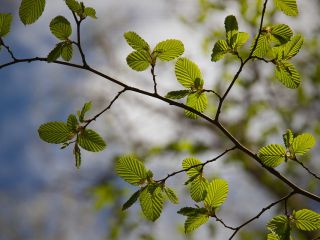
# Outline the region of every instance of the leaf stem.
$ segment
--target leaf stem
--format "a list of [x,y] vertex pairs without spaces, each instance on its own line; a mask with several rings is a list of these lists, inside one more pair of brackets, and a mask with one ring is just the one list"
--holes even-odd
[[155,71],[155,64],[151,64],[151,72],[154,85],[154,92],[157,96],[158,95],[157,90],[157,85]]
[[81,24],[84,19],[82,18],[78,19],[75,13],[75,12],[72,11],[73,16],[76,23],[77,29],[77,40],[76,42],[72,42],[78,47],[81,57],[82,61],[84,67],[88,66],[85,55],[82,48],[81,43],[81,31],[80,33]]
[[3,45],[1,46],[5,46],[4,47],[7,51],[13,60],[13,61],[17,60],[9,46],[5,44],[2,38],[0,36],[0,46]]

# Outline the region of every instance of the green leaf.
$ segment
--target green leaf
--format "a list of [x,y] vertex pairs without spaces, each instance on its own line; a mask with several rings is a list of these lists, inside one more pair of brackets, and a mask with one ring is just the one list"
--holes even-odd
[[311,134],[307,133],[302,133],[304,134],[299,135],[295,138],[294,139],[292,145],[293,151],[295,155],[302,155],[309,151],[312,147],[313,148],[316,142],[315,138]]
[[63,143],[69,140],[73,135],[73,134],[69,129],[67,125],[63,122],[49,122],[44,124],[43,124],[39,127],[38,132],[41,139],[49,143],[53,143],[58,144]]
[[274,0],[274,1],[276,8],[280,10],[284,13],[289,16],[297,16],[299,12],[298,13],[298,9],[297,5],[296,0]]
[[70,61],[72,59],[73,53],[73,46],[71,42],[65,42],[63,45],[61,53],[61,57],[66,61]]
[[203,215],[207,214],[208,212],[206,208],[199,208],[187,207],[183,207],[185,208],[181,208],[177,213],[185,216],[195,216],[200,214]]
[[80,146],[86,150],[93,152],[98,152],[103,150],[106,148],[106,144],[105,142],[99,134],[94,131],[90,129],[86,129],[78,135],[77,141]]
[[240,32],[236,34],[231,41],[233,43],[232,48],[233,46],[233,49],[237,50],[238,48],[243,46],[248,40],[250,36],[248,33],[244,32]]
[[68,40],[68,39],[72,33],[72,30],[70,22],[64,17],[62,16],[58,16],[51,20],[50,25],[50,30],[52,34],[56,37],[61,40]]
[[170,40],[161,41],[163,42],[158,43],[153,51],[160,60],[165,61],[169,61],[174,59],[177,58],[183,54],[184,50],[184,46],[182,42],[178,40],[172,39],[168,39]]
[[140,195],[141,191],[140,189],[134,193],[123,205],[122,208],[122,210],[125,210],[131,207],[138,199]]
[[284,51],[283,55],[285,56],[284,59],[288,59],[287,60],[295,56],[300,50],[303,44],[304,40],[303,36],[299,34],[297,34],[287,43],[283,46]]
[[142,162],[137,159],[136,157],[129,155],[125,156],[123,156],[118,159],[117,160],[115,164],[115,169],[118,176],[119,176],[127,182],[133,185],[139,185],[143,183],[147,178],[147,171],[145,167]]
[[238,24],[235,16],[231,15],[227,16],[225,19],[224,25],[225,24],[226,35],[226,39],[229,46],[231,47],[233,44],[232,40],[233,36],[235,36],[238,32]]
[[185,233],[189,233],[200,227],[200,226],[204,224],[209,220],[209,216],[206,214],[197,214],[199,215],[188,216],[185,222],[185,226],[184,224],[185,229]]
[[22,0],[21,3],[19,10],[19,14],[21,22],[26,25],[34,23],[42,14],[44,10],[46,2],[45,0]]
[[[263,33],[260,34],[256,47],[254,50],[252,55],[255,56],[263,58],[263,57],[267,56],[268,53],[271,49],[270,45],[271,43],[271,34],[268,34],[263,32]],[[251,47],[251,52],[254,45],[256,40],[254,40]]]
[[78,112],[79,121],[82,122],[84,122],[84,118],[86,113],[90,110],[92,106],[92,102],[90,101],[91,102],[86,102],[83,106],[81,111]]
[[286,148],[290,148],[293,142],[293,138],[294,139],[292,131],[289,128],[285,134],[283,134],[283,140]]
[[272,35],[274,38],[273,40],[277,42],[279,44],[284,44],[288,42],[291,38],[293,36],[293,32],[289,26],[284,24],[277,24],[272,26],[270,31]]
[[269,167],[276,167],[281,164],[281,163],[284,159],[286,151],[286,150],[282,145],[276,144],[271,144],[269,145],[268,145],[259,149],[258,155],[261,160],[263,164]]
[[274,232],[270,233],[267,235],[267,240],[283,240],[278,236],[279,235]]
[[52,51],[48,54],[47,59],[48,62],[52,62],[55,61],[61,56],[63,47],[63,43],[60,43],[56,44],[56,45],[53,50],[50,50]]
[[179,202],[179,200],[174,190],[175,189],[172,189],[168,187],[164,187],[164,191],[166,195],[170,202],[174,204],[178,204]]
[[[280,240],[290,240],[290,232],[291,230],[289,220],[286,215],[279,215],[275,217],[267,224],[267,228],[273,233],[274,237],[278,236]],[[275,239],[277,239],[276,237]]]
[[81,165],[81,151],[77,143],[75,143],[73,151],[73,153],[75,157],[75,164],[76,168],[78,168],[79,169]]
[[70,10],[77,13],[81,12],[81,7],[80,3],[74,0],[65,0],[66,4]]
[[94,19],[97,19],[96,14],[96,10],[94,8],[90,7],[86,7],[84,10],[85,15],[90,17]]
[[128,44],[134,49],[138,51],[143,50],[149,52],[150,48],[147,42],[136,33],[134,32],[127,32],[123,34]]
[[165,97],[171,99],[180,99],[185,97],[186,96],[190,93],[190,90],[180,90],[176,91],[171,91],[167,93]]
[[5,37],[10,31],[11,24],[12,20],[12,15],[8,13],[1,13],[0,16],[0,37]]
[[[193,108],[199,112],[204,112],[208,105],[208,99],[206,94],[204,93],[200,93],[196,92],[188,95],[186,105]],[[198,115],[190,111],[186,110],[185,111],[186,116],[190,118],[195,119],[199,116]]]
[[227,197],[228,193],[228,184],[225,180],[221,179],[216,179],[209,183],[207,189],[207,194],[205,199],[204,200],[205,206],[209,207],[214,209],[222,205],[225,201]]
[[303,209],[296,212],[293,212],[294,223],[298,229],[305,231],[310,231],[319,230],[320,228],[320,214],[316,212],[312,211],[308,209]]
[[185,158],[182,163],[182,167],[184,170],[189,169],[187,172],[187,175],[191,177],[197,175],[201,174],[202,172],[202,166],[192,167],[193,166],[198,165],[203,163],[198,159],[193,157],[189,158]]
[[147,69],[150,65],[150,57],[148,52],[144,51],[140,50],[142,51],[135,51],[129,54],[126,59],[128,65],[134,70],[139,71],[143,71]]
[[196,202],[199,202],[204,200],[206,196],[207,192],[208,180],[203,177],[200,175],[194,179],[191,183],[190,188],[190,195],[192,199]]
[[225,40],[219,40],[215,43],[214,47],[212,51],[211,57],[211,61],[217,62],[219,60],[223,58],[226,53],[230,52],[231,49],[230,48]]
[[301,83],[301,79],[300,75],[297,70],[293,64],[287,61],[281,61],[276,63],[275,73],[275,77],[284,85],[288,88],[294,89],[298,87],[299,87],[300,83]]
[[67,122],[67,126],[70,132],[74,133],[78,132],[77,131],[78,124],[79,124],[77,119],[75,115],[74,114],[70,114],[68,117]]
[[141,193],[139,198],[142,211],[145,216],[148,220],[154,221],[158,219],[160,217],[163,207],[164,200],[161,192],[160,187],[158,187],[151,192],[148,190],[149,186],[148,185]]
[[199,68],[195,63],[190,60],[186,58],[179,58],[176,63],[175,66],[175,72],[178,82],[186,88],[190,88],[191,89],[194,85],[194,81],[198,78],[202,79],[202,75],[200,70]]

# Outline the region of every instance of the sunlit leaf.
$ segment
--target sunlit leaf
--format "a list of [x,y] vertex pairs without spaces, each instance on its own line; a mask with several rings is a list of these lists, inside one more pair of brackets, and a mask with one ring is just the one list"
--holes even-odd
[[305,231],[310,231],[319,230],[320,228],[320,214],[311,210],[307,209],[303,209],[293,213],[294,223],[298,229]]
[[83,106],[81,110],[81,111],[78,112],[79,121],[82,122],[84,121],[85,114],[90,110],[92,106],[92,102],[90,101],[91,102],[86,102]]
[[296,0],[274,0],[274,1],[276,8],[280,10],[284,13],[289,16],[297,16],[299,12],[298,13],[298,9],[297,5]]
[[10,31],[11,24],[12,20],[12,15],[8,13],[0,13],[0,37],[5,37]]
[[[261,58],[266,57],[268,53],[271,49],[271,45],[270,47],[271,41],[271,34],[267,33],[261,33],[257,42],[257,44],[254,50],[252,55],[254,56],[261,57]],[[251,49],[252,50],[254,46],[256,39],[255,39],[252,44]]]
[[39,127],[38,132],[41,139],[46,142],[51,143],[59,144],[68,141],[73,134],[69,129],[66,123],[62,122],[49,122],[44,124],[43,124]]
[[[267,224],[267,227],[270,231],[274,233],[274,237],[278,236],[280,240],[290,240],[290,233],[291,229],[290,226],[289,219],[287,216],[283,215],[279,215],[275,217]],[[273,239],[278,239],[276,238],[275,238]]]
[[187,174],[191,177],[195,175],[199,175],[202,171],[202,166],[192,167],[196,165],[202,164],[202,163],[199,159],[192,157],[190,158],[185,158],[182,163],[182,166],[184,170],[189,169],[187,172]]
[[199,215],[188,216],[185,222],[185,226],[184,224],[185,229],[185,233],[189,233],[200,227],[200,226],[204,224],[209,220],[209,216],[206,214],[197,214]]
[[297,70],[295,66],[291,63],[287,61],[279,61],[281,62],[277,62],[275,70],[275,77],[284,85],[288,88],[294,89],[298,87],[299,87],[300,83],[301,83],[301,79],[300,75]]
[[283,140],[286,147],[287,148],[291,147],[292,143],[293,143],[293,139],[294,139],[292,131],[291,131],[289,128],[285,134],[283,134]]
[[138,51],[143,50],[147,51],[148,52],[150,48],[147,42],[136,33],[134,32],[126,32],[124,35],[125,38],[128,44],[134,49]]
[[223,58],[226,53],[230,52],[231,49],[230,48],[225,40],[218,40],[215,44],[213,49],[212,52],[211,57],[211,61],[213,61],[215,62]]
[[143,71],[147,69],[150,65],[150,57],[147,51],[134,51],[127,56],[126,60],[128,65],[134,70],[139,71]]
[[303,36],[299,34],[298,34],[293,37],[292,38],[289,42],[285,44],[284,49],[284,58],[288,60],[289,59],[295,56],[300,50],[303,44],[304,40]]
[[197,177],[191,182],[190,187],[190,195],[192,199],[196,202],[199,202],[204,200],[206,196],[207,192],[208,181],[202,176],[200,175]]
[[166,195],[170,202],[174,204],[178,204],[179,202],[179,200],[174,190],[174,189],[168,187],[164,187],[164,189],[163,189]]
[[90,17],[94,19],[97,19],[96,14],[96,10],[94,8],[90,7],[86,7],[84,10],[85,15]]
[[71,132],[76,133],[77,131],[78,124],[79,124],[77,119],[75,115],[74,114],[70,114],[68,117],[67,122],[67,126],[70,131]]
[[276,24],[272,26],[270,32],[274,38],[279,44],[283,44],[288,42],[291,38],[293,36],[293,32],[289,26],[284,24]]
[[276,167],[281,164],[281,163],[284,159],[286,151],[286,150],[282,145],[276,144],[271,144],[269,145],[268,145],[259,149],[258,155],[261,160],[263,164],[269,167]]
[[209,183],[207,189],[206,188],[207,193],[206,197],[204,200],[205,205],[209,207],[214,209],[220,206],[224,203],[227,198],[228,192],[228,184],[225,180],[221,179],[214,179],[213,181]]
[[182,42],[178,40],[170,39],[171,40],[166,40],[159,43],[158,43],[153,51],[160,60],[165,61],[169,61],[174,59],[177,58],[183,54],[184,50],[184,46]]
[[20,5],[19,12],[20,19],[23,24],[25,24],[25,25],[34,23],[42,14],[44,10],[46,2],[45,0],[22,0]]
[[164,200],[163,197],[160,187],[158,187],[152,191],[148,191],[149,186],[148,185],[141,193],[139,199],[142,211],[145,216],[148,220],[154,221],[158,219],[160,217],[163,207]]
[[233,43],[232,46],[235,50],[240,47],[244,45],[248,40],[250,36],[248,33],[244,32],[239,32],[235,35],[234,35],[231,41]]
[[70,61],[72,59],[73,53],[73,47],[72,43],[66,42],[68,43],[64,43],[61,51],[61,57],[66,61]]
[[316,142],[314,136],[308,133],[304,133],[294,138],[292,145],[293,150],[295,155],[302,155],[309,151],[312,147],[313,148]]
[[[208,105],[208,99],[206,94],[204,93],[200,93],[196,92],[188,95],[186,105],[193,108],[199,112],[204,112]],[[197,114],[187,110],[185,110],[185,113],[187,117],[194,119],[198,117],[198,115]]]
[[62,16],[56,16],[50,23],[50,29],[51,33],[59,39],[62,40],[68,40],[68,39],[72,33],[72,30],[70,22],[64,17]]
[[200,70],[198,66],[193,62],[190,60],[186,58],[179,58],[176,63],[175,66],[175,71],[176,77],[179,83],[185,87],[191,89],[194,85],[194,81],[198,78],[202,79],[202,75]]
[[93,152],[98,152],[103,150],[106,148],[106,144],[102,137],[96,132],[90,129],[86,129],[80,133],[77,139],[78,144],[84,149]]

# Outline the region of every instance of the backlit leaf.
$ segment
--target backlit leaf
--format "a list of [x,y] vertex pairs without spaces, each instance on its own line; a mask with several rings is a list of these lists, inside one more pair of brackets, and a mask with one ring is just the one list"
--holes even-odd
[[293,139],[294,139],[292,131],[291,131],[289,128],[285,134],[283,134],[283,140],[286,147],[287,148],[291,147],[292,143],[293,143]]
[[[279,215],[275,217],[267,224],[267,227],[270,231],[274,233],[274,237],[278,236],[280,240],[290,240],[290,232],[291,230],[289,220],[286,215]],[[275,239],[277,239],[276,237]]]
[[198,175],[202,172],[202,166],[192,167],[193,166],[198,165],[203,163],[198,159],[193,157],[190,158],[185,158],[182,163],[182,166],[184,170],[189,169],[187,172],[188,176],[193,177],[191,176]]
[[184,50],[184,46],[182,42],[178,40],[170,39],[171,40],[166,40],[159,43],[158,43],[153,51],[160,60],[165,61],[169,61],[174,59],[177,58],[183,54]]
[[275,77],[284,85],[288,88],[294,89],[298,87],[299,87],[300,83],[301,83],[301,79],[300,75],[297,70],[293,64],[287,61],[281,61],[277,63],[275,70]]
[[221,179],[214,179],[213,181],[208,184],[207,190],[207,194],[205,199],[204,200],[205,205],[209,207],[214,209],[222,205],[225,201],[227,197],[228,193],[228,184],[225,180]]
[[141,50],[149,51],[150,48],[147,42],[136,33],[134,32],[126,32],[124,35],[125,38],[128,44],[134,49],[138,51]]
[[311,210],[307,209],[303,209],[293,213],[294,223],[298,229],[305,231],[312,231],[320,229],[320,214]]
[[46,142],[51,143],[59,144],[68,141],[73,134],[69,129],[66,123],[62,122],[49,122],[44,124],[43,124],[39,127],[38,132],[41,139]]
[[25,24],[25,25],[34,23],[42,14],[44,10],[46,2],[45,0],[22,0],[20,5],[19,12],[20,19],[23,24]]
[[12,20],[12,15],[8,13],[0,13],[0,37],[5,37],[10,31],[11,24]]
[[308,133],[304,133],[294,138],[292,145],[293,151],[295,155],[302,155],[309,151],[312,147],[313,148],[316,142],[314,136]]
[[240,47],[244,45],[248,40],[250,36],[248,33],[244,32],[238,32],[237,34],[233,36],[233,38],[231,42],[233,43],[232,47],[236,50]]
[[298,34],[294,36],[289,42],[285,44],[284,49],[284,58],[288,60],[289,59],[295,56],[300,50],[303,44],[304,40],[303,36],[299,34]]
[[166,195],[170,202],[174,204],[178,204],[179,202],[179,200],[174,190],[168,187],[164,187],[164,189],[163,189]]
[[115,169],[118,176],[119,176],[127,182],[134,185],[139,185],[143,183],[147,178],[147,171],[143,163],[136,158],[136,157],[129,155],[125,156],[123,156],[118,159],[117,160],[115,164]]
[[213,61],[215,62],[223,58],[226,53],[230,52],[231,49],[230,48],[225,40],[218,40],[215,44],[213,49],[212,52],[211,57],[211,61]]
[[190,90],[180,90],[176,91],[171,91],[167,93],[165,97],[171,99],[180,99],[185,97],[186,96],[190,93]]
[[72,33],[72,30],[70,22],[64,17],[62,16],[56,16],[50,23],[50,29],[51,33],[59,39],[62,40],[68,40],[68,39]]
[[269,167],[276,167],[281,164],[281,163],[284,159],[286,151],[286,150],[282,145],[276,144],[271,144],[269,145],[268,145],[259,149],[258,155],[261,160],[263,164]]
[[78,125],[79,124],[77,119],[75,115],[74,114],[70,114],[68,117],[67,122],[67,126],[70,131],[71,132],[76,133]]
[[73,47],[72,43],[71,43],[67,42],[69,43],[64,43],[62,49],[61,53],[61,57],[66,61],[70,61],[72,59],[73,53]]
[[91,102],[86,102],[83,106],[81,111],[78,112],[79,121],[82,122],[84,121],[85,114],[90,110],[92,106],[92,102],[90,101]]
[[197,214],[199,215],[189,216],[188,216],[185,222],[185,233],[189,233],[200,227],[200,226],[204,224],[209,220],[209,216],[206,214]]
[[288,42],[291,38],[293,36],[293,32],[289,26],[284,24],[276,24],[271,27],[271,33],[274,38],[279,44],[283,44]]
[[86,129],[78,136],[77,140],[78,144],[84,149],[93,152],[98,152],[103,150],[106,148],[106,144],[102,137],[99,134],[94,131],[90,129]]
[[147,219],[153,221],[157,220],[160,216],[163,208],[164,199],[160,189],[160,187],[158,187],[152,191],[148,191],[149,186],[148,185],[141,193],[139,199],[141,207],[143,213]]
[[175,66],[175,71],[176,77],[179,83],[185,87],[190,89],[193,87],[194,83],[194,81],[198,78],[202,79],[202,75],[200,70],[198,66],[193,62],[190,60],[186,58],[179,58],[176,63]]
[[139,71],[143,71],[147,69],[150,65],[150,57],[147,51],[134,51],[127,56],[126,60],[128,65],[134,70]]
[[[260,35],[256,46],[253,52],[253,56],[261,57],[262,58],[266,56],[271,49],[270,45],[271,43],[271,38],[270,34],[266,33],[261,33],[261,35]],[[251,49],[251,51],[253,47],[256,40],[254,40],[252,44]]]
[[[196,92],[188,95],[186,105],[193,108],[199,112],[204,112],[208,105],[208,99],[206,94],[204,93],[200,93]],[[193,119],[197,118],[198,115],[190,111],[186,110],[185,111],[186,116]]]
[[286,14],[286,15],[291,16],[297,16],[298,14],[298,9],[297,5],[296,0],[274,0],[274,1],[276,8],[280,10]]
[[204,200],[206,196],[207,192],[208,180],[203,177],[200,175],[197,177],[191,182],[190,187],[190,195],[192,199],[196,202],[199,202]]

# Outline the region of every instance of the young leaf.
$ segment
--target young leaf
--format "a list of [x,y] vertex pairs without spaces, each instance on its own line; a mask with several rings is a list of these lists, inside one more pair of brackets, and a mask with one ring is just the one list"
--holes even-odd
[[248,33],[244,32],[239,32],[234,36],[233,37],[231,41],[233,43],[232,48],[236,50],[241,47],[246,43],[250,36]]
[[280,10],[284,13],[289,16],[297,16],[298,14],[298,10],[296,0],[274,0],[274,1],[276,8]]
[[292,131],[289,128],[285,134],[283,134],[283,140],[286,148],[290,148],[293,142],[293,138],[294,139]]
[[282,145],[276,144],[271,144],[269,145],[268,145],[259,149],[258,155],[261,160],[263,164],[269,167],[276,167],[281,164],[281,163],[284,159],[286,151],[286,150]]
[[206,208],[199,208],[187,207],[183,207],[185,208],[181,208],[177,213],[185,216],[195,216],[201,214],[203,215],[208,213]]
[[224,25],[225,24],[226,35],[226,39],[229,46],[231,47],[233,44],[231,40],[232,40],[233,36],[237,34],[238,32],[238,24],[235,16],[231,15],[227,16],[225,19]]
[[43,124],[39,127],[38,132],[41,139],[49,143],[53,143],[58,144],[63,143],[69,140],[73,135],[73,134],[69,129],[67,125],[63,122],[49,122],[44,124]]
[[273,40],[274,40],[279,44],[284,44],[288,42],[291,38],[293,36],[293,32],[289,26],[284,24],[276,24],[271,27],[271,33],[274,38]]
[[59,39],[62,40],[68,40],[68,39],[72,33],[72,30],[70,22],[64,17],[62,16],[58,16],[51,20],[50,25],[50,29],[51,33]]
[[190,90],[180,90],[176,91],[171,91],[167,93],[165,97],[171,99],[180,99],[185,97],[186,96],[190,93]]
[[184,170],[189,169],[187,172],[188,176],[190,176],[191,177],[195,175],[199,175],[202,171],[202,166],[192,167],[193,166],[198,165],[203,163],[198,159],[193,157],[190,158],[185,158],[182,163],[182,166]]
[[198,177],[194,179],[191,183],[190,190],[190,195],[192,199],[196,202],[199,202],[204,200],[206,196],[207,193],[207,189],[208,183],[207,179],[206,179],[200,175]]
[[125,210],[131,207],[138,199],[140,195],[141,191],[140,189],[134,193],[123,205],[122,208],[122,210]]
[[294,89],[298,87],[299,87],[300,83],[301,83],[301,79],[300,75],[294,65],[288,61],[280,61],[282,62],[277,62],[275,70],[275,77],[284,85],[288,88]]
[[64,42],[61,53],[61,57],[66,61],[70,61],[72,59],[73,53],[73,46],[71,42]]
[[164,187],[164,189],[163,189],[166,195],[170,202],[174,204],[178,204],[179,202],[179,200],[174,190],[168,187]]
[[207,194],[205,199],[204,200],[205,206],[207,206],[214,209],[222,205],[225,201],[227,197],[228,193],[228,184],[225,180],[221,179],[216,179],[209,183],[207,189]]
[[274,232],[270,233],[267,235],[267,240],[282,240],[284,239],[280,238],[280,236]]
[[183,54],[184,50],[184,46],[182,42],[178,40],[170,39],[171,40],[166,40],[159,43],[158,43],[153,51],[160,60],[165,61],[169,61],[174,59],[177,58]]
[[[186,105],[193,108],[199,112],[204,112],[208,105],[208,99],[206,94],[204,93],[200,93],[196,92],[188,95]],[[187,117],[194,119],[196,119],[198,115],[190,111],[186,110],[185,109],[185,113]]]
[[65,0],[66,4],[71,11],[78,13],[81,11],[81,7],[80,3],[74,0]]
[[86,113],[90,110],[92,106],[92,102],[88,102],[84,104],[81,111],[78,112],[79,121],[82,122],[84,122],[84,118]]
[[202,75],[200,70],[199,68],[195,63],[190,60],[186,58],[179,58],[176,63],[175,66],[175,72],[178,82],[186,88],[190,88],[191,89],[194,85],[194,81],[198,78],[202,79]]
[[77,139],[78,144],[84,149],[88,151],[94,152],[98,152],[103,150],[106,148],[106,144],[105,142],[99,134],[94,131],[90,129],[85,129],[84,131],[80,133]]
[[79,169],[81,165],[81,151],[77,143],[74,146],[73,153],[75,157],[75,164],[76,168],[78,168]]
[[157,220],[160,216],[163,208],[164,199],[159,186],[152,191],[152,193],[148,190],[149,186],[148,185],[141,193],[139,199],[142,211],[147,219],[153,221]]
[[297,34],[287,43],[283,46],[284,52],[283,51],[284,59],[286,59],[287,60],[295,56],[300,50],[303,44],[304,40],[303,36],[299,34]]
[[295,155],[302,155],[309,151],[314,146],[316,142],[314,136],[308,133],[304,133],[304,134],[299,135],[295,138],[294,139],[292,145],[293,151]]
[[209,220],[209,216],[206,214],[200,214],[196,215],[188,216],[186,220],[184,225],[185,229],[185,233],[189,233],[200,227],[200,226],[204,224]]
[[150,65],[150,57],[148,52],[142,50],[140,51],[135,51],[129,54],[126,59],[128,65],[134,70],[139,71],[143,71],[147,69]]
[[[271,42],[271,39],[270,34],[264,33],[263,31],[259,37],[256,47],[254,50],[252,55],[255,56],[263,58],[263,57],[267,56],[267,55],[271,48],[270,46]],[[254,40],[251,47],[251,52],[254,45],[254,44],[256,40]]]
[[56,45],[53,50],[50,50],[52,51],[48,54],[47,59],[48,62],[52,62],[58,59],[61,55],[63,47],[63,43],[60,43],[56,44]]
[[290,238],[290,232],[291,230],[289,220],[286,215],[279,215],[275,217],[267,224],[267,228],[275,235],[278,235],[280,240],[289,240]]
[[78,132],[77,131],[78,124],[79,124],[77,119],[75,115],[71,114],[68,117],[67,122],[67,126],[70,132],[74,133]]
[[219,60],[223,58],[226,53],[230,52],[231,49],[230,48],[225,40],[219,40],[215,43],[214,47],[212,51],[211,57],[211,61],[217,62]]
[[34,23],[42,14],[44,10],[46,2],[45,0],[22,0],[21,3],[19,10],[19,16],[22,23],[25,24],[25,25]]
[[305,231],[312,231],[320,229],[320,214],[315,212],[308,209],[303,209],[296,212],[293,212],[294,223],[298,229]]
[[143,163],[133,156],[127,155],[129,156],[123,156],[118,159],[117,160],[115,164],[115,169],[118,176],[119,176],[127,182],[133,185],[139,185],[143,183],[147,178],[147,171]]
[[0,38],[5,37],[10,31],[11,24],[12,20],[12,15],[8,13],[0,13]]
[[124,35],[125,38],[128,44],[134,49],[138,51],[143,50],[149,52],[150,48],[147,42],[136,33],[134,32],[126,32]]
[[90,17],[94,19],[97,19],[96,14],[96,10],[94,8],[90,7],[86,7],[84,10],[85,15]]

